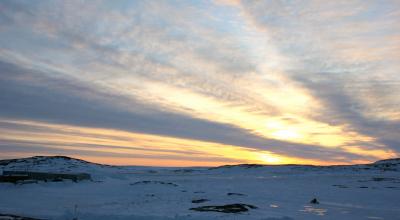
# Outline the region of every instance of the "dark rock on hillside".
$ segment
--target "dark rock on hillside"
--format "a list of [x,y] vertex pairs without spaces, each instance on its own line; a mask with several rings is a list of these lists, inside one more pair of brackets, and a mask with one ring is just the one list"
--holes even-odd
[[247,169],[254,168],[266,167],[264,166],[266,165],[256,164],[239,164],[237,165],[226,165],[215,167],[209,168],[209,170],[217,169],[226,168],[230,168],[239,167]]

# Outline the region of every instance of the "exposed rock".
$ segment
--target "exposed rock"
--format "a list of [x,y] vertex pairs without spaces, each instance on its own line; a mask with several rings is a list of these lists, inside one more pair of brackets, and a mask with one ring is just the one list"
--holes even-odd
[[168,185],[176,187],[179,185],[173,183],[160,181],[140,181],[138,182],[132,183],[129,185],[139,185],[154,184]]
[[198,199],[196,200],[192,200],[192,203],[203,203],[211,200],[205,199]]
[[247,196],[245,194],[239,193],[227,193],[228,196]]
[[372,181],[388,181],[395,182],[399,180],[395,178],[389,178],[379,177],[376,177],[372,178]]
[[311,200],[310,203],[313,204],[319,204],[319,201],[315,198]]
[[194,208],[190,208],[190,210],[199,211],[204,212],[202,211],[209,212],[209,211],[216,212],[231,213],[235,213],[246,212],[250,210],[248,209],[257,209],[257,207],[252,205],[237,203],[239,204],[230,204],[218,206],[203,206]]
[[173,171],[175,173],[191,173],[197,170],[191,169],[178,169]]
[[252,168],[256,168],[265,167],[265,165],[257,164],[239,164],[237,165],[226,165],[215,167],[209,168],[209,170],[217,169],[226,168],[230,168],[239,167],[247,169]]
[[339,188],[348,188],[348,186],[343,185],[339,184],[335,184],[331,186],[335,186]]

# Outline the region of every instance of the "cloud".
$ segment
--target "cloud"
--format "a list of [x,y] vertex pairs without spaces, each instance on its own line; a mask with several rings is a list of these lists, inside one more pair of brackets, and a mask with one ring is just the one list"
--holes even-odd
[[308,1],[303,4],[264,1],[181,2],[140,2],[112,3],[102,0],[94,4],[75,1],[44,1],[34,4],[22,1],[3,1],[0,5],[3,12],[0,18],[2,23],[0,45],[2,95],[0,97],[5,106],[1,111],[1,117],[26,120],[115,129],[221,143],[268,151],[284,156],[313,159],[333,158],[337,161],[375,159],[368,150],[381,150],[375,158],[397,154],[395,134],[398,130],[399,79],[396,73],[399,68],[398,41],[399,30],[396,25],[399,15],[396,1],[384,6],[362,1],[324,3]]
[[[1,85],[1,94],[0,99],[4,106],[0,111],[1,117],[28,120],[44,121],[56,123],[115,129],[135,132],[146,133],[208,141],[224,144],[254,148],[254,150],[265,150],[286,156],[315,159],[339,157],[345,155],[342,151],[327,150],[318,146],[312,146],[285,142],[262,138],[251,134],[247,131],[224,124],[192,118],[182,115],[160,111],[144,103],[134,102],[130,99],[110,95],[83,85],[78,81],[73,81],[41,77],[33,70],[20,69],[11,64],[2,63],[1,67],[3,74],[0,81]],[[26,125],[14,128],[16,125],[6,123],[3,128],[25,130],[30,127]],[[119,102],[128,102],[133,111],[126,111],[126,105],[118,106]],[[363,158],[359,156],[348,154],[346,158]],[[34,126],[32,132],[36,132],[38,128]],[[107,138],[118,139],[116,136]],[[72,92],[79,91],[79,93]]]
[[[345,124],[348,130],[356,131],[376,139],[375,143],[361,143],[367,149],[369,144],[375,147],[390,148],[398,152],[398,145],[394,138],[399,129],[398,107],[400,103],[399,90],[400,79],[398,75],[400,56],[398,52],[398,37],[400,33],[398,26],[400,6],[394,1],[389,1],[384,5],[368,1],[352,1],[323,3],[312,1],[307,1],[301,4],[295,2],[284,4],[277,2],[264,1],[254,2],[247,1],[239,6],[246,18],[260,29],[269,34],[271,41],[289,61],[286,66],[282,66],[284,74],[294,81],[301,83],[302,87],[310,92],[312,97],[323,106],[314,116],[316,120],[326,122],[330,124]],[[385,141],[386,138],[393,141]]]

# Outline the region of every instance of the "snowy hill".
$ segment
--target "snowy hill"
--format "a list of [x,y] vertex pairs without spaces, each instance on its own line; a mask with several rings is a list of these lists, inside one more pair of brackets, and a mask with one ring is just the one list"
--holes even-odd
[[396,158],[392,159],[389,159],[377,161],[374,163],[372,164],[375,165],[385,165],[393,167],[397,166],[398,168],[400,165],[400,158]]
[[124,169],[121,167],[113,166],[94,163],[82,160],[64,156],[36,156],[34,157],[5,160],[0,160],[0,175],[4,171],[17,171],[38,172],[59,173],[63,173],[67,174],[72,173],[87,173],[93,176],[95,180],[97,179],[101,179],[107,176],[112,176],[118,173],[118,170]]
[[[39,156],[35,157],[0,161],[0,170],[26,170],[34,172],[75,173],[86,172],[94,177],[92,181],[74,182],[70,181],[23,184],[0,183],[0,220],[2,214],[31,217],[39,219],[72,219],[76,217],[81,220],[104,219],[117,219],[121,220],[136,219],[149,220],[176,219],[180,220],[239,219],[275,220],[328,219],[384,219],[393,220],[400,219],[400,169],[399,159],[384,160],[364,165],[338,166],[319,166],[287,165],[277,166],[246,164],[225,166],[210,168],[184,168],[130,167],[108,166],[62,156],[49,157]],[[317,202],[310,203],[315,197]]]
[[10,170],[18,170],[41,171],[46,171],[51,172],[49,171],[60,172],[70,172],[85,169],[104,167],[111,167],[108,165],[103,165],[89,162],[82,160],[64,156],[36,156],[34,157],[25,158],[6,160],[0,160],[0,167],[5,170],[5,169]]
[[343,165],[320,166],[310,165],[298,165],[294,164],[280,165],[271,165],[249,164],[227,165],[216,167],[209,168],[209,170],[219,170],[225,172],[233,172],[244,171],[244,169],[246,173],[251,173],[264,171],[285,172],[295,173],[298,172],[315,171],[332,173],[330,172],[358,172],[374,170],[383,171],[400,171],[400,158],[393,159],[382,160],[369,164]]
[[[82,172],[99,172],[121,170],[132,171],[157,169],[161,168],[130,166],[114,166],[89,162],[84,160],[63,156],[34,156],[35,157],[5,160],[0,160],[0,170],[11,170],[26,171],[47,172],[71,173]],[[295,165],[291,164],[287,165],[271,165],[249,164],[227,165],[217,167],[205,168],[179,168],[181,169],[166,168],[162,169],[177,173],[182,173],[203,172],[207,170],[212,171],[222,171],[227,172],[231,170],[235,172],[243,172],[247,173],[254,172],[259,172],[263,170],[272,171],[281,171],[283,172],[300,170],[305,171],[341,171],[345,170],[350,171],[355,171],[375,169],[381,170],[386,168],[395,169],[400,168],[400,158],[381,160],[370,164],[356,165],[344,165],[324,166],[302,165]]]

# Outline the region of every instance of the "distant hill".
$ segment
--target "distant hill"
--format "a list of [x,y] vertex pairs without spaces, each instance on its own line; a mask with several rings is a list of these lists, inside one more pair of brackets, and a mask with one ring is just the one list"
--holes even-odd
[[302,170],[345,170],[349,169],[354,170],[362,170],[377,169],[385,171],[396,171],[400,170],[400,158],[389,159],[381,160],[368,164],[340,165],[330,165],[326,166],[314,165],[302,165],[294,164],[272,165],[250,164],[226,165],[215,167],[210,168],[210,170],[217,170],[224,169],[222,170],[231,169],[243,169],[247,170],[251,169],[262,168],[274,167],[276,169]]
[[[89,162],[84,160],[63,156],[36,156],[32,157],[15,159],[0,160],[0,170],[36,171],[57,172],[67,173],[76,172],[88,172],[90,173],[97,172],[109,171],[123,168],[118,166],[113,166]],[[370,164],[352,165],[319,166],[309,165],[295,165],[291,164],[287,165],[271,165],[249,164],[227,165],[209,168],[211,170],[241,169],[247,170],[251,169],[272,167],[284,169],[323,170],[361,169],[366,170],[370,169],[393,170],[400,170],[400,158],[394,158],[392,159],[380,160]]]
[[110,168],[114,166],[112,166],[94,163],[79,159],[69,157],[65,156],[36,156],[32,157],[15,159],[0,160],[0,170],[17,171],[47,172],[70,173],[80,172],[95,173],[99,171],[103,171],[102,167],[103,168]]
[[65,156],[33,156],[35,157],[21,158],[4,160],[0,160],[0,166],[6,166],[11,164],[15,165],[20,164],[25,164],[29,163],[36,164],[41,164],[46,163],[46,164],[51,161],[56,161],[60,162],[63,161],[63,162],[67,161],[75,163],[78,162],[87,164],[92,162],[89,162],[84,160],[73,158]]
[[386,164],[399,165],[400,163],[400,158],[394,158],[392,159],[388,159],[376,161],[375,163],[372,164]]

